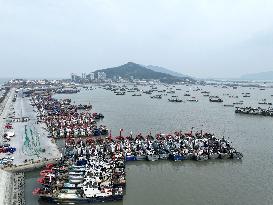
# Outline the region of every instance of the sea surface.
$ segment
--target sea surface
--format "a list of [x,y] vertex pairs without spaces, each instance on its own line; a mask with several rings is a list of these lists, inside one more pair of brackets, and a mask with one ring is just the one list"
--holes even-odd
[[9,81],[11,79],[7,78],[0,78],[0,86]]
[[[168,133],[176,131],[190,131],[193,126],[193,131],[201,131],[214,133],[218,137],[224,136],[230,140],[235,148],[245,155],[242,161],[231,160],[218,160],[202,162],[186,161],[173,162],[169,161],[143,162],[133,162],[127,163],[126,170],[127,188],[124,200],[119,202],[105,204],[112,205],[170,205],[197,205],[201,204],[220,205],[240,205],[244,204],[253,205],[266,205],[273,204],[273,117],[243,115],[234,113],[235,107],[224,107],[223,105],[244,100],[244,106],[258,106],[258,102],[266,98],[268,102],[273,102],[273,89],[263,90],[237,87],[237,89],[208,86],[198,86],[204,91],[210,91],[212,95],[217,95],[224,99],[224,103],[212,103],[198,91],[193,91],[197,87],[175,86],[183,90],[177,90],[175,94],[169,94],[161,99],[151,99],[149,95],[144,94],[139,97],[133,97],[131,92],[123,96],[117,96],[113,93],[97,87],[92,91],[83,89],[80,93],[68,95],[56,95],[57,98],[71,98],[73,103],[92,104],[94,112],[102,112],[105,117],[100,123],[106,125],[112,131],[112,135],[118,135],[120,127],[124,129],[124,135],[128,135],[131,131],[135,134],[140,133],[144,134]],[[32,190],[39,185],[35,182],[39,175],[39,170],[26,174],[25,195],[27,205],[47,205],[36,197],[32,196]],[[186,90],[200,102],[170,103],[167,99],[172,95],[177,95],[185,100],[191,97],[183,96]],[[248,98],[241,97],[244,92],[249,92],[252,96]],[[239,98],[231,98],[225,94],[233,96],[239,95]]]

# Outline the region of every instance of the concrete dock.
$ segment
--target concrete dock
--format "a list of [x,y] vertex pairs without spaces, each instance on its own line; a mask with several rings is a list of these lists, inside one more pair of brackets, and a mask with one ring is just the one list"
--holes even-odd
[[51,160],[46,160],[40,161],[30,162],[19,165],[9,166],[4,167],[3,170],[6,171],[10,172],[10,173],[27,172],[37,169],[39,169],[45,167],[45,165],[51,163],[51,164],[55,164],[60,160],[58,159],[49,159]]
[[[0,153],[0,159],[7,157],[14,158],[12,164],[6,165],[0,165],[0,205],[25,205],[24,194],[24,172],[43,167],[49,163],[56,163],[61,155],[55,142],[55,141],[48,138],[49,133],[45,124],[37,122],[37,109],[30,104],[30,98],[24,97],[22,90],[17,93],[15,92],[16,88],[12,88],[0,106],[0,145],[7,143],[16,148],[16,151],[12,154],[4,153]],[[15,136],[11,137],[10,141],[4,140],[3,135],[8,131],[14,132]],[[13,129],[9,130],[4,125],[10,121]],[[15,102],[12,101],[16,93],[17,97]],[[20,119],[27,118],[27,122]]]
[[[40,163],[41,161],[45,161],[53,159],[57,159],[61,156],[57,146],[53,140],[48,138],[49,133],[45,124],[37,122],[37,109],[30,104],[30,98],[24,97],[22,91],[17,92],[17,98],[15,102],[12,102],[9,98],[3,111],[3,116],[1,124],[2,128],[6,122],[13,121],[17,119],[27,118],[27,121],[12,122],[13,129],[10,130],[16,135],[8,142],[10,146],[16,148],[16,152],[10,156],[14,157],[13,165],[20,166],[27,165],[28,168],[30,164]],[[5,153],[0,153],[0,159],[8,155]],[[14,95],[14,91],[12,88],[10,99]],[[5,131],[10,131],[6,129]]]

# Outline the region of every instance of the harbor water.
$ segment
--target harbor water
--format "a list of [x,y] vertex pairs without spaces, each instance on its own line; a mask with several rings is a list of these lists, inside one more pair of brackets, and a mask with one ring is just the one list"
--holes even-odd
[[[176,162],[166,161],[147,162],[139,161],[126,163],[126,177],[127,183],[126,194],[123,201],[107,204],[112,205],[116,204],[133,205],[146,204],[155,205],[164,205],[169,204],[178,205],[185,204],[189,205],[202,204],[219,205],[226,204],[239,205],[243,204],[254,205],[262,205],[273,204],[273,127],[273,118],[269,117],[234,114],[235,107],[226,107],[222,105],[244,100],[244,106],[258,106],[258,102],[266,98],[269,102],[273,102],[273,89],[262,90],[238,87],[238,89],[214,87],[210,86],[200,87],[204,90],[209,91],[211,95],[217,95],[223,99],[225,103],[213,103],[199,91],[192,91],[197,87],[177,86],[182,89],[159,99],[151,99],[149,95],[143,94],[134,98],[130,92],[123,96],[118,96],[111,92],[97,87],[93,90],[83,90],[76,94],[63,94],[55,95],[56,98],[72,98],[72,104],[92,104],[94,112],[104,113],[105,118],[100,122],[108,127],[114,136],[119,134],[119,128],[123,129],[125,135],[141,133],[145,135],[151,132],[153,135],[160,132],[165,133],[177,131],[190,131],[194,126],[193,130],[213,133],[218,137],[224,136],[231,141],[234,147],[245,155],[242,161],[230,160],[219,160],[199,162],[193,161],[180,161]],[[39,170],[26,174],[25,193],[26,204],[37,205],[46,205],[47,203],[39,200],[32,195],[32,190],[39,185],[35,182],[39,175]],[[168,102],[168,98],[173,94],[185,100],[186,103],[176,103]],[[186,90],[190,91],[191,96],[195,96],[200,102],[187,102],[188,97],[183,96]],[[244,92],[249,92],[251,97],[247,98],[241,97]],[[228,97],[238,95],[238,98]],[[269,105],[259,105],[265,108]]]

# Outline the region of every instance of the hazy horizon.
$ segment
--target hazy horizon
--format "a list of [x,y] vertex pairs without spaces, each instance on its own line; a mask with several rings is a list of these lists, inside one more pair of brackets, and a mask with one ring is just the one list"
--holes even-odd
[[40,1],[28,0],[23,1],[15,0],[8,1],[0,0],[0,53],[1,57],[0,64],[2,78],[28,78],[69,78],[70,73],[87,73],[100,69],[118,66],[131,61],[139,64],[160,66],[184,74],[200,78],[233,78],[250,73],[264,72],[273,70],[273,62],[272,58],[273,48],[273,1],[265,0],[246,0],[200,1],[196,0],[190,1],[171,0],[132,1],[120,0],[116,1],[104,0],[80,0],[76,1],[66,0],[55,1],[51,0]]

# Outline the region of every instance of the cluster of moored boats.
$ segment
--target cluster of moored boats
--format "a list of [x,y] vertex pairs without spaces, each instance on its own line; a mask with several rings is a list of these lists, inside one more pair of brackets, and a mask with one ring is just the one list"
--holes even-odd
[[125,174],[125,161],[138,161],[145,160],[152,161],[169,159],[174,161],[191,160],[203,161],[211,159],[240,159],[244,156],[235,150],[225,138],[217,139],[213,134],[205,133],[196,133],[194,134],[177,132],[171,135],[158,134],[154,137],[151,135],[143,136],[139,134],[135,137],[131,136],[126,137],[120,136],[113,138],[110,136],[106,138],[88,138],[82,139],[70,138],[66,139],[65,147],[62,159],[57,165],[47,165],[45,169],[40,172],[41,177],[37,181],[44,186],[34,190],[33,194],[50,201],[58,202],[99,202],[119,200],[123,199],[125,192],[126,183]]
[[80,92],[80,90],[75,87],[73,88],[63,88],[55,90],[55,93],[58,94],[72,94]]
[[[66,138],[61,160],[56,164],[48,164],[40,173],[41,177],[37,180],[42,186],[34,190],[33,194],[38,196],[48,201],[59,203],[89,203],[122,200],[126,190],[126,180],[125,165],[126,161],[140,161],[145,160],[149,161],[166,160],[178,161],[189,160],[204,161],[218,159],[242,159],[243,155],[235,149],[227,139],[223,138],[216,138],[213,134],[200,132],[191,133],[176,132],[172,134],[158,134],[154,136],[150,134],[146,136],[139,134],[135,136],[132,135],[125,137],[121,135],[116,137],[108,136],[108,129],[104,126],[97,126],[95,121],[104,117],[102,114],[86,111],[89,107],[72,105],[70,99],[59,100],[52,98],[50,94],[32,94],[32,105],[37,107],[39,111],[38,120],[46,123],[50,133],[55,138]],[[102,137],[103,134],[108,137]]]
[[[97,126],[97,120],[105,117],[100,113],[82,112],[80,112],[79,106],[70,104],[71,100],[67,99],[63,100],[58,100],[51,97],[48,93],[47,95],[33,95],[32,101],[33,101],[32,105],[37,107],[39,111],[39,120],[45,122],[53,138],[79,137],[89,137],[94,136],[107,135],[108,131],[107,127],[103,125]],[[81,107],[88,107],[90,106],[81,105]]]
[[252,107],[236,107],[235,112],[236,113],[243,114],[256,115],[269,116],[273,116],[273,108],[271,107],[270,107],[266,109],[259,107],[256,108]]
[[37,195],[46,200],[61,203],[65,202],[69,203],[74,202],[82,202],[89,203],[122,200],[125,193],[126,180],[125,179],[125,161],[123,152],[117,149],[117,146],[112,148],[104,140],[100,139],[94,140],[91,138],[84,140],[75,140],[70,138],[66,140],[66,144],[63,159],[56,165],[47,165],[45,169],[40,172],[41,177],[37,181],[44,186],[33,191],[33,195]]
[[[117,95],[126,95],[126,93],[133,93],[132,96],[141,96],[144,94],[150,95],[151,100],[152,99],[161,99],[169,94],[175,94],[177,90],[178,91],[183,89],[177,87],[168,85],[162,84],[160,88],[155,85],[153,85],[138,87],[136,84],[131,87],[128,86],[124,84],[125,85],[111,85],[107,84],[103,86],[102,86],[105,90],[109,90],[113,92]],[[211,95],[209,91],[203,90],[198,87],[197,88],[192,90],[194,92],[200,92],[205,97],[209,97],[209,102],[215,102],[220,103],[224,102],[223,98],[222,98],[218,96]],[[173,103],[189,101],[190,102],[198,102],[200,101],[193,96],[191,98],[183,100],[176,95],[174,95],[168,98],[169,103],[170,102],[175,102]],[[224,93],[223,95],[228,97],[231,98],[238,99],[240,95],[232,95],[228,93]],[[223,106],[230,107],[234,107],[234,105],[239,104],[243,104],[243,100],[239,102],[235,102],[230,104],[226,104]],[[260,102],[258,102],[258,104],[265,105],[272,105],[272,103],[268,102],[264,99]],[[244,98],[250,97],[250,93],[248,92],[245,92],[241,93]],[[191,96],[190,91],[191,90],[187,90],[184,94],[185,97],[189,97]],[[227,86],[223,86],[222,88],[228,88]],[[237,87],[233,87],[233,89],[237,89]]]
[[185,160],[193,160],[202,161],[210,159],[225,159],[230,158],[241,159],[242,155],[234,149],[226,139],[217,139],[214,135],[207,133],[206,134],[196,133],[194,136],[190,133],[185,133],[177,132],[172,135],[159,134],[154,137],[150,135],[143,137],[142,135],[138,135],[134,138],[131,136],[125,138],[123,137],[118,137],[114,142],[120,146],[120,148],[124,153],[126,161],[145,160],[151,161],[155,161],[161,159],[169,159],[174,161]]
[[[165,87],[161,88],[158,88],[158,87],[154,85],[150,85],[148,90],[143,90],[134,85],[134,87],[130,88],[125,85],[121,86],[113,85],[106,85],[102,87],[106,90],[109,90],[113,92],[117,95],[126,95],[124,94],[133,92],[132,96],[142,96],[142,94],[146,94],[151,96],[149,97],[152,99],[161,99],[169,94],[175,94],[177,90],[178,91],[182,89],[180,88],[175,88],[175,86],[169,87],[171,86],[163,85]],[[198,88],[193,90],[194,92],[201,91],[201,95],[202,93],[204,97],[209,97],[209,101],[212,102],[223,102],[223,101],[220,97],[216,96],[211,96],[209,91],[202,91],[200,90],[202,89]],[[180,98],[176,95],[174,95],[169,98],[168,99],[169,102],[176,102],[174,103],[181,102],[185,102]],[[186,101],[191,102],[196,102],[200,101],[193,96],[191,98],[187,99],[186,100]],[[190,92],[188,89],[183,96],[189,97],[192,95],[188,92]]]
[[92,105],[85,105],[79,104],[78,106],[77,104],[77,109],[80,110],[85,110],[92,109]]

